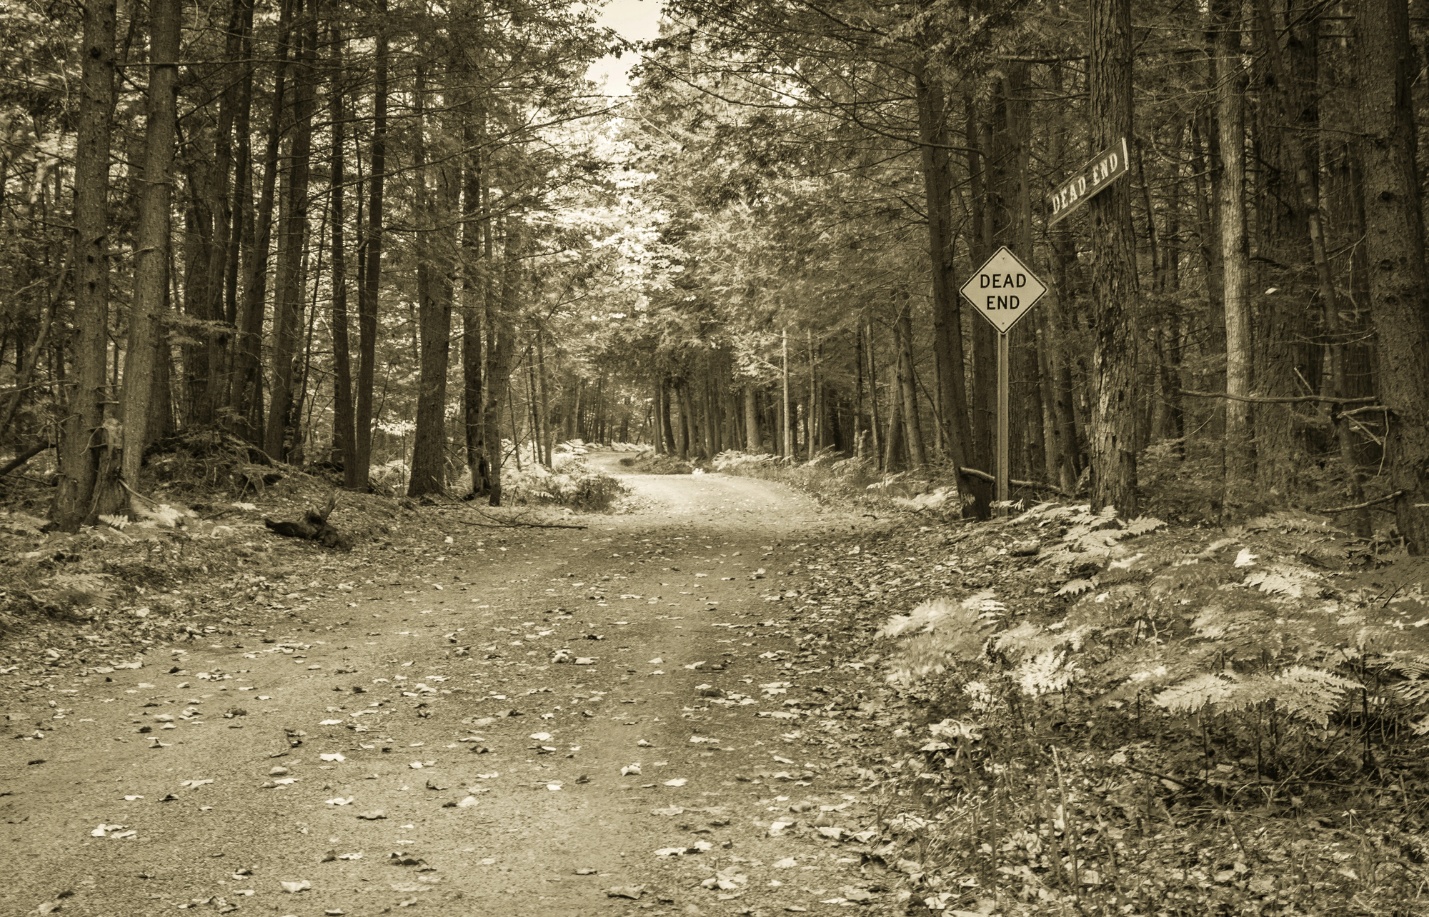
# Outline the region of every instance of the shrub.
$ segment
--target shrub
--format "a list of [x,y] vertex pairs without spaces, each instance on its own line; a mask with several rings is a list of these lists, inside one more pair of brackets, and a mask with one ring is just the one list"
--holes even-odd
[[520,471],[510,468],[503,470],[503,496],[513,503],[560,505],[587,512],[607,512],[627,490],[617,479],[592,468],[583,461],[573,458],[564,462],[559,471],[553,472],[538,464],[524,466]]

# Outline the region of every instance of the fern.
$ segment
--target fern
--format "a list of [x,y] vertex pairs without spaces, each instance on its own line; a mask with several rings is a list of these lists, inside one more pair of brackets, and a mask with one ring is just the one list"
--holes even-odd
[[912,637],[903,644],[888,677],[890,683],[911,685],[945,671],[950,661],[972,662],[982,656],[988,623],[1005,611],[1005,606],[993,598],[993,590],[983,590],[956,603],[944,598],[934,599],[917,605],[910,614],[893,616],[879,631],[877,635],[887,638]]
[[1138,537],[1158,530],[1167,526],[1167,522],[1155,517],[1142,516],[1129,522],[1125,529],[1126,537]]
[[1273,703],[1286,714],[1321,727],[1326,725],[1330,717],[1341,705],[1347,692],[1360,686],[1358,682],[1322,669],[1298,665],[1277,673],[1261,673],[1245,676],[1235,673],[1202,673],[1163,690],[1154,696],[1155,703],[1173,713],[1198,713],[1210,708],[1222,714]]
[[976,631],[984,621],[1005,611],[1005,605],[993,598],[993,590],[983,590],[956,603],[944,598],[933,599],[919,604],[908,615],[894,615],[878,632],[879,637],[892,638],[918,633],[928,633],[949,627],[962,631]]
[[1288,714],[1322,727],[1326,725],[1331,715],[1340,707],[1345,695],[1349,690],[1363,687],[1359,682],[1321,669],[1298,665],[1270,677],[1273,682],[1273,699]]
[[1055,594],[1057,596],[1079,596],[1092,590],[1097,586],[1096,578],[1088,579],[1077,578],[1069,581],[1062,586]]
[[1277,511],[1247,521],[1242,527],[1247,532],[1262,532],[1275,531],[1284,534],[1322,534],[1335,530],[1330,529],[1327,520],[1323,517],[1289,511]]
[[1295,599],[1307,597],[1317,597],[1322,594],[1323,588],[1316,582],[1321,579],[1319,574],[1304,568],[1278,564],[1268,568],[1253,571],[1246,576],[1243,585],[1254,587],[1263,593]]
[[1233,675],[1225,675],[1209,673],[1201,673],[1161,691],[1154,696],[1153,701],[1173,714],[1186,713],[1198,713],[1207,707],[1224,705],[1232,695],[1236,683]]
[[1027,660],[1019,666],[1014,676],[1024,694],[1035,698],[1046,694],[1059,692],[1066,689],[1082,672],[1075,661],[1068,661],[1065,652],[1058,650],[1048,650]]

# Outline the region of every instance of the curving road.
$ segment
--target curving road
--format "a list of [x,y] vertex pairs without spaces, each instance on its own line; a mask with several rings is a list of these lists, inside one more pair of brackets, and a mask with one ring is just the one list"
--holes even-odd
[[[816,719],[797,702],[796,627],[784,597],[801,589],[800,558],[823,535],[858,524],[776,484],[713,475],[623,477],[635,494],[627,513],[581,518],[586,530],[462,530],[440,565],[393,562],[324,589],[303,615],[248,626],[222,643],[155,647],[140,667],[32,683],[0,678],[0,705],[10,728],[0,761],[0,914],[155,915],[179,911],[273,915],[522,915],[847,913],[846,889],[871,881],[835,845],[771,825],[800,818],[779,813],[836,808],[853,789],[848,766],[827,760]],[[619,473],[618,456],[593,459]]]

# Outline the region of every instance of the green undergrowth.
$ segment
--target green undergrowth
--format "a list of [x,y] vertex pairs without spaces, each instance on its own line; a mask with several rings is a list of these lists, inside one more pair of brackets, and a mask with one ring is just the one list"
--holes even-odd
[[1128,521],[1078,505],[1041,504],[1006,520],[919,533],[865,552],[852,569],[875,570],[864,618],[875,634],[890,707],[904,709],[906,746],[874,770],[886,803],[870,853],[904,874],[907,913],[1090,914],[1419,914],[1429,901],[1429,604],[1424,593],[1425,563],[1402,557],[1392,562],[1316,516],[1274,512],[1233,528],[1171,526],[1151,516]]

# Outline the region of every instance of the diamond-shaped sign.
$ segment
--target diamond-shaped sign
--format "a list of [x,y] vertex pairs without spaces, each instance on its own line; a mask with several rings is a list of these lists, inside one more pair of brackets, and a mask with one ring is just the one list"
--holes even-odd
[[1040,300],[1048,288],[1004,245],[997,250],[961,288],[961,293],[975,309],[1001,333],[1005,333]]

